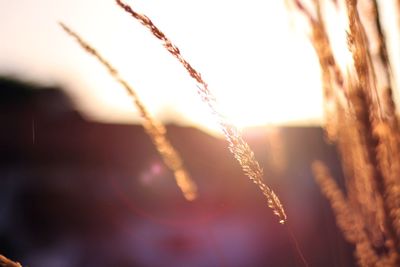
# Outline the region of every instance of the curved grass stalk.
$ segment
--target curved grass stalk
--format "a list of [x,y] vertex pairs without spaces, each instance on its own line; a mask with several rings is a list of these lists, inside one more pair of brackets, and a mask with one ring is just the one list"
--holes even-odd
[[279,199],[272,189],[263,182],[263,171],[255,157],[253,152],[247,143],[243,139],[236,127],[232,124],[218,111],[215,98],[208,88],[208,84],[204,81],[200,73],[195,70],[185,58],[181,55],[180,51],[148,17],[135,11],[128,5],[119,0],[116,0],[116,3],[129,14],[152,32],[153,35],[162,42],[163,46],[182,64],[189,74],[197,83],[198,92],[203,101],[210,109],[213,115],[216,117],[219,124],[229,145],[229,149],[239,163],[245,175],[249,177],[260,189],[267,199],[268,205],[279,218],[279,222],[283,224],[287,221],[287,216],[283,207]]
[[196,185],[185,168],[181,157],[177,151],[168,140],[165,127],[158,121],[151,116],[141,101],[133,88],[121,77],[116,69],[92,47],[77,34],[64,24],[63,23],[59,23],[63,30],[69,35],[74,38],[81,47],[88,53],[94,56],[108,71],[113,78],[124,87],[127,92],[132,98],[134,103],[143,119],[142,125],[158,151],[167,167],[173,171],[175,178],[177,184],[186,199],[190,201],[195,199],[197,196],[197,187]]

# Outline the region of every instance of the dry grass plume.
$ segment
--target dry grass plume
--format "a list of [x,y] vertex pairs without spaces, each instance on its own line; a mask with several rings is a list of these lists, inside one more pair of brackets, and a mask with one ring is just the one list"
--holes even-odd
[[[337,222],[347,241],[355,245],[355,256],[360,266],[400,266],[400,148],[399,129],[392,89],[393,82],[390,67],[390,59],[387,51],[385,38],[381,23],[378,5],[375,0],[366,0],[362,1],[350,0],[343,1],[348,23],[347,44],[353,60],[344,74],[337,66],[323,16],[321,6],[325,1],[313,0],[314,12],[306,8],[300,0],[294,0],[294,4],[309,22],[312,33],[311,41],[313,45],[321,66],[325,109],[329,108],[326,118],[325,128],[329,140],[335,143],[341,159],[346,181],[346,194],[338,187],[324,164],[316,161],[313,165],[313,171],[323,193],[330,202],[335,214]],[[369,12],[360,13],[361,6]]]
[[161,41],[163,46],[180,62],[197,84],[198,92],[204,103],[208,105],[213,115],[216,117],[221,128],[229,145],[229,149],[239,163],[246,176],[248,176],[260,189],[267,199],[268,205],[279,218],[279,222],[282,224],[286,222],[287,217],[284,209],[278,197],[269,186],[267,186],[263,180],[263,171],[255,157],[253,152],[249,146],[243,139],[237,128],[228,121],[218,110],[215,98],[209,89],[207,84],[203,79],[200,73],[194,69],[186,59],[182,55],[180,51],[152,21],[146,16],[137,12],[130,6],[119,0],[115,2],[126,12],[141,23],[144,26],[149,29],[154,36]]
[[173,171],[175,178],[177,184],[186,199],[190,201],[195,199],[197,196],[197,186],[191,178],[188,172],[184,167],[182,158],[177,151],[168,140],[166,134],[166,128],[161,123],[151,116],[141,101],[133,88],[120,76],[118,72],[110,63],[76,33],[64,24],[60,22],[60,25],[67,34],[74,38],[81,47],[88,53],[94,56],[108,71],[113,78],[124,87],[127,92],[131,97],[140,114],[143,119],[142,125],[158,151],[167,167]]
[[22,267],[22,265],[20,263],[16,262],[13,261],[0,254],[0,266],[3,267]]

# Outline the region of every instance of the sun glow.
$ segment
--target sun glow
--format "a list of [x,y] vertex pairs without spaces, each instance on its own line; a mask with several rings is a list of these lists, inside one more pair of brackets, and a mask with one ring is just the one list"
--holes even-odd
[[[135,8],[150,16],[179,47],[183,55],[201,74],[218,101],[221,112],[239,127],[270,124],[283,124],[297,122],[321,121],[322,103],[319,66],[314,52],[303,31],[294,29],[283,1],[217,1],[208,0],[199,2],[174,0],[168,1],[152,0],[148,1],[134,1]],[[132,85],[152,115],[167,122],[194,125],[212,131],[217,130],[217,123],[196,93],[196,86],[179,63],[167,53],[160,43],[139,24],[134,22],[117,8],[112,1],[61,1],[39,0],[41,6],[46,6],[50,12],[43,13],[39,21],[35,16],[36,4],[26,3],[24,20],[12,24],[14,18],[6,14],[2,18],[21,30],[47,28],[41,35],[16,35],[17,29],[1,34],[7,36],[12,47],[6,43],[0,46],[0,69],[15,72],[37,79],[44,80],[51,76],[53,80],[64,80],[69,94],[77,101],[79,109],[90,119],[109,122],[137,123],[140,117],[126,94],[95,61],[85,55],[65,38],[56,22],[61,19],[72,26],[118,69],[123,77]],[[88,20],[88,14],[105,19],[101,20]],[[25,49],[25,43],[33,43],[30,50]],[[10,5],[7,12],[11,14],[14,7]],[[225,11],[229,4],[229,12]]]
[[[232,122],[240,128],[258,125],[318,121],[321,113],[321,90],[319,68],[314,52],[307,39],[301,34],[296,35],[290,28],[289,22],[285,16],[287,12],[283,4],[274,11],[279,10],[281,17],[274,17],[282,25],[278,28],[270,28],[257,25],[267,33],[260,35],[249,33],[247,29],[254,27],[254,22],[265,16],[262,12],[254,10],[254,18],[247,22],[235,21],[235,12],[231,15],[227,14],[227,22],[217,24],[218,16],[210,16],[207,21],[191,17],[193,23],[189,25],[176,24],[168,30],[169,22],[162,28],[166,34],[178,44],[184,56],[202,75],[212,92],[216,96],[219,110]],[[176,60],[169,55],[156,39],[144,30],[142,26],[133,24],[143,43],[133,50],[129,48],[129,41],[125,41],[126,48],[120,47],[120,58],[124,58],[125,50],[130,50],[134,58],[148,63],[134,69],[134,80],[141,80],[143,86],[136,87],[147,105],[157,107],[153,109],[158,116],[169,121],[194,124],[202,128],[218,132],[218,125],[207,109],[197,96],[195,84]],[[175,34],[174,27],[183,32],[195,31],[196,35],[189,38]],[[167,103],[162,109],[157,101]],[[133,65],[131,61],[126,61],[119,64]],[[204,12],[209,11],[206,5],[198,8],[204,8]],[[138,44],[136,37],[132,44]],[[140,90],[147,87],[152,90]],[[199,45],[199,39],[204,42]],[[121,103],[115,105],[121,107]]]

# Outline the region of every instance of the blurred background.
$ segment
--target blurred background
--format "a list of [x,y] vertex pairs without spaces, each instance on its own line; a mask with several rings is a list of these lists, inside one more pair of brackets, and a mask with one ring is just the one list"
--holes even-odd
[[[352,248],[345,243],[338,229],[330,207],[314,181],[310,168],[313,159],[325,161],[341,184],[343,179],[335,148],[326,144],[320,124],[322,119],[322,102],[319,66],[303,25],[291,16],[283,1],[130,1],[137,10],[146,14],[180,47],[182,53],[202,74],[217,98],[221,109],[242,131],[265,171],[265,181],[277,192],[287,211],[289,226],[280,225],[259,190],[243,174],[228,150],[215,121],[196,93],[196,86],[186,72],[142,26],[120,10],[112,0],[93,1],[0,0],[0,253],[31,267],[64,266],[195,266],[202,267],[225,266],[303,266],[298,250],[301,250],[310,266],[353,266]],[[61,20],[80,34],[110,61],[133,86],[150,112],[168,125],[168,137],[183,157],[186,166],[199,188],[199,198],[192,202],[186,202],[174,181],[172,173],[165,167],[150,140],[141,127],[138,112],[125,92],[93,58],[83,52],[56,24]],[[387,20],[395,19],[388,12]]]
[[285,206],[289,219],[289,226],[280,225],[260,191],[243,174],[236,161],[228,151],[225,140],[208,134],[196,128],[168,125],[168,136],[181,154],[189,171],[199,188],[199,198],[192,202],[186,201],[177,187],[172,174],[163,164],[153,145],[141,126],[116,123],[104,123],[85,120],[75,108],[72,101],[60,88],[36,86],[2,77],[0,81],[0,120],[2,127],[0,135],[0,191],[0,252],[29,266],[262,266],[302,266],[295,242],[289,235],[292,231],[310,266],[350,266],[353,261],[351,248],[346,245],[336,227],[329,203],[323,198],[314,182],[310,168],[312,159],[320,159],[328,163],[336,177],[342,177],[334,148],[324,144],[322,128],[314,127],[257,127],[244,130],[245,138],[254,150],[265,171],[267,183],[274,188]]

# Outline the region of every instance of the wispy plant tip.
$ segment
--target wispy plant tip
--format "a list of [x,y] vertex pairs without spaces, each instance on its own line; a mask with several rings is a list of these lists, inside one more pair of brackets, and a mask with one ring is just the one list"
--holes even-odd
[[143,123],[142,124],[147,134],[148,134],[167,167],[173,171],[177,185],[181,190],[185,198],[190,201],[196,199],[197,195],[197,187],[184,166],[182,158],[169,141],[166,136],[166,130],[162,123],[151,116],[141,101],[133,88],[121,77],[116,69],[96,50],[91,46],[76,33],[63,23],[59,21],[59,24],[66,33],[75,39],[86,52],[92,55],[107,69],[111,76],[121,84],[132,98],[134,103],[143,119]]
[[243,139],[236,127],[233,125],[218,111],[216,101],[214,96],[208,88],[207,84],[203,79],[200,73],[193,68],[185,58],[181,55],[180,51],[152,21],[148,17],[133,10],[132,7],[119,0],[115,2],[126,12],[136,19],[144,26],[150,30],[155,37],[161,41],[163,46],[180,62],[197,84],[198,92],[204,102],[210,109],[217,119],[221,128],[224,133],[225,137],[229,144],[229,148],[231,152],[238,161],[246,176],[248,176],[261,190],[267,199],[268,205],[279,218],[279,223],[284,224],[287,219],[287,217],[282,204],[276,194],[263,182],[263,171],[255,157],[253,152],[247,143]]

